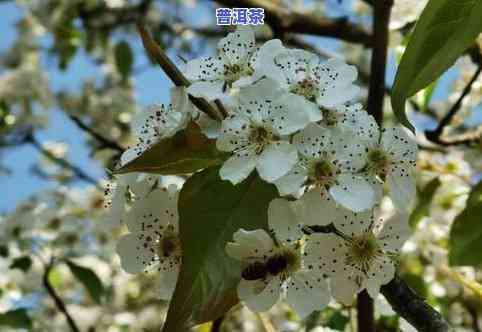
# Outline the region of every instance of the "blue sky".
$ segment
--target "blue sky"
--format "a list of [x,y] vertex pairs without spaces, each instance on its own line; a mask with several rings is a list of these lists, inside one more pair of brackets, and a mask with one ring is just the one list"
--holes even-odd
[[[0,176],[0,186],[6,193],[0,201],[0,212],[12,211],[18,202],[27,198],[34,193],[49,188],[53,188],[58,184],[41,179],[31,174],[30,169],[39,157],[39,153],[27,144],[16,148],[1,152],[2,162],[14,172],[8,176]],[[40,141],[60,141],[65,142],[70,146],[68,160],[82,168],[89,174],[97,178],[104,177],[104,171],[102,166],[89,158],[89,152],[85,145],[86,134],[81,131],[60,111],[54,108],[47,111],[51,113],[49,125],[46,130],[38,131],[36,135]],[[50,83],[53,90],[66,89],[73,91],[80,88],[85,79],[95,77],[99,67],[94,64],[88,56],[79,52],[65,72],[58,71],[56,61],[46,58],[42,59],[42,64],[49,74]],[[159,69],[152,67],[135,76],[136,92],[136,97],[141,106],[157,102],[166,102],[169,98],[168,94],[171,84]],[[22,9],[10,2],[0,2],[0,9],[2,16],[0,23],[0,29],[2,36],[0,43],[0,52],[7,50],[15,39],[16,34],[15,23],[22,15]],[[204,7],[205,12],[201,13],[193,10],[184,14],[189,18],[196,17],[195,21],[196,25],[204,25],[215,24],[214,8],[210,14],[209,8]],[[147,61],[139,39],[130,38],[129,42],[135,53],[136,62],[135,67],[142,67]],[[447,88],[456,74],[453,69],[436,90],[435,99],[442,99],[446,94]],[[330,39],[310,37],[309,41],[326,49],[335,50],[339,44]],[[393,81],[395,70],[395,62],[391,56],[387,78],[389,82]],[[41,42],[50,45],[50,40],[46,37]],[[338,15],[342,8],[333,13]],[[76,185],[86,185],[79,181]],[[338,1],[331,1],[335,6]],[[174,53],[171,58],[176,59]]]

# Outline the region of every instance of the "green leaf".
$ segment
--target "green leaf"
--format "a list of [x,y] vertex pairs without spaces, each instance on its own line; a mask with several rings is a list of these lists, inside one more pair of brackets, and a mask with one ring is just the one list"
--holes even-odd
[[258,176],[253,174],[243,182],[235,186],[228,182],[220,179],[218,173],[219,167],[207,169],[194,175],[184,185],[179,197],[180,235],[183,248],[183,262],[178,281],[163,330],[164,332],[185,331],[191,326],[216,319],[226,312],[239,301],[236,292],[236,287],[240,280],[241,268],[239,262],[227,256],[225,252],[225,244],[231,240],[234,233],[241,228],[250,229],[267,229],[267,211],[270,201],[278,195],[275,187],[260,180]]
[[392,106],[398,118],[402,123],[413,131],[413,127],[409,122],[405,113],[405,100],[427,86],[445,72],[456,60],[475,40],[482,30],[482,0],[431,0],[427,5],[416,25],[404,54],[399,65],[391,95]]
[[17,269],[15,268],[22,270],[23,272],[27,272],[31,267],[32,265],[32,261],[30,257],[28,256],[24,256],[16,258],[15,258],[8,268],[13,269]]
[[89,268],[84,267],[77,264],[67,259],[66,263],[77,280],[81,282],[86,289],[89,294],[93,299],[97,303],[101,303],[102,298],[105,293],[104,287],[101,281],[94,271]]
[[115,62],[118,70],[124,80],[127,80],[132,71],[134,60],[134,56],[132,51],[129,45],[126,41],[122,41],[117,43],[114,49]]
[[451,228],[449,244],[450,244],[449,261],[451,265],[458,266],[465,265],[476,266],[482,266],[482,180],[473,188],[468,198],[466,208],[456,218]]
[[8,326],[12,328],[19,328],[30,329],[32,326],[32,322],[30,318],[27,313],[26,309],[18,309],[14,310],[8,311],[4,313],[0,313],[0,326]]
[[226,158],[226,154],[217,150],[215,140],[207,139],[201,132],[199,128],[196,124],[192,123],[186,129],[179,132],[172,137],[164,139],[146,151],[139,157],[128,163],[114,172],[117,174],[136,172],[154,173],[164,175],[170,175],[192,173],[201,169],[222,164]]
[[440,180],[437,178],[435,178],[426,184],[423,190],[418,191],[418,201],[415,207],[410,216],[410,226],[415,227],[421,219],[429,214],[429,208],[433,198],[435,192],[440,185]]

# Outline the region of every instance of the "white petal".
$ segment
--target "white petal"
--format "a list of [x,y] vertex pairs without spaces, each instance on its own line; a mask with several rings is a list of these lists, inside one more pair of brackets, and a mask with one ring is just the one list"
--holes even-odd
[[246,150],[244,154],[240,153],[235,154],[224,163],[220,170],[220,177],[224,180],[228,180],[234,184],[239,183],[248,177],[250,173],[254,170],[257,164],[256,155],[251,150]]
[[315,65],[319,62],[318,56],[307,51],[296,49],[292,50],[290,49],[277,55],[274,59],[275,63],[279,69],[278,72],[272,72],[277,74],[275,75],[270,75],[274,78],[278,80],[281,85],[285,88],[289,87],[290,85],[299,81],[311,75],[311,67]]
[[345,258],[348,249],[344,240],[338,235],[327,233],[328,234],[314,233],[308,239],[305,247],[304,260],[305,269],[306,268],[311,271],[316,271],[317,273],[324,274],[331,277],[336,278],[339,273],[342,273],[345,266]]
[[415,177],[412,175],[411,170],[408,171],[404,169],[397,165],[396,167],[392,166],[387,176],[386,180],[389,190],[389,194],[396,208],[402,211],[407,211],[413,206],[416,195]]
[[242,279],[238,286],[238,296],[246,305],[250,309],[256,312],[261,312],[269,309],[278,301],[282,285],[282,282],[279,277],[274,277],[266,283],[264,280],[249,281]]
[[331,136],[330,131],[314,123],[307,125],[301,132],[294,136],[293,142],[294,144],[302,155],[309,159],[315,159],[319,157],[323,151],[325,151]]
[[301,271],[294,274],[289,281],[287,289],[287,300],[289,304],[300,316],[303,319],[315,310],[320,310],[328,304],[330,300],[330,293],[326,281],[319,275],[309,272]]
[[196,59],[189,61],[186,65],[185,72],[186,78],[194,82],[197,81],[209,81],[222,80],[224,72],[224,62],[221,57],[214,57],[211,56],[207,57]]
[[159,298],[163,300],[170,300],[172,297],[176,285],[179,272],[177,271],[170,271],[168,272],[164,272],[159,275],[160,277]]
[[374,215],[372,210],[357,213],[342,207],[339,207],[339,217],[334,220],[334,224],[336,228],[344,234],[350,237],[353,237],[361,235],[371,230],[371,228],[374,223]]
[[221,133],[216,143],[217,148],[222,151],[231,151],[239,149],[245,147],[249,142],[248,138],[250,134],[250,123],[249,119],[243,116],[239,115],[232,115],[223,120],[221,127]]
[[335,203],[331,198],[326,195],[322,195],[319,189],[314,189],[304,194],[298,201],[293,202],[293,204],[301,222],[306,225],[327,225],[334,222],[338,218],[340,217],[340,212]]
[[404,243],[408,238],[410,236],[411,232],[408,221],[408,215],[405,213],[397,213],[385,222],[381,231],[377,236],[379,242],[382,247],[384,251],[395,253],[399,251],[402,247]]
[[274,182],[281,196],[289,195],[293,195],[296,197],[300,197],[302,194],[302,188],[307,178],[307,172],[306,168],[302,167],[298,164],[297,164],[285,175],[281,177]]
[[208,116],[204,113],[201,113],[196,121],[199,126],[200,127],[203,134],[207,137],[211,139],[215,139],[219,137],[221,132],[221,123],[218,121],[214,120]]
[[137,200],[126,216],[126,222],[129,230],[132,232],[142,231],[152,233],[169,224],[176,226],[178,222],[177,202],[169,194],[167,190],[157,189],[150,193],[147,197]]
[[365,282],[367,291],[373,299],[376,299],[379,292],[381,286],[391,281],[395,274],[395,267],[388,257],[384,257],[372,263],[370,270],[368,272],[368,278]]
[[376,202],[377,197],[376,193],[368,180],[361,176],[347,173],[343,174],[340,174],[337,178],[338,183],[332,186],[329,190],[330,193],[336,202],[349,209],[355,212],[359,212],[367,210],[373,207]]
[[232,65],[235,64],[247,64],[250,57],[254,51],[255,45],[255,40],[254,33],[251,27],[239,25],[234,32],[230,33],[224,38],[219,41],[218,45],[218,49],[219,53],[226,61],[228,63]]
[[259,157],[256,167],[261,178],[268,182],[272,182],[278,179],[292,169],[298,160],[298,156],[296,148],[288,142],[281,141],[279,142],[275,142],[266,147]]
[[275,246],[275,245],[271,237],[265,231],[260,229],[251,231],[242,229],[239,229],[233,236],[234,242],[228,242],[226,246],[226,251],[229,256],[240,261],[242,260],[262,257],[270,252]]
[[224,94],[223,89],[224,81],[219,80],[215,81],[206,82],[202,81],[193,83],[187,88],[187,92],[194,97],[198,97],[205,98],[209,100],[214,100],[222,98]]
[[278,118],[282,116],[284,119],[283,124],[285,128],[283,132],[279,131],[281,135],[290,134],[305,127],[310,122],[315,122],[322,119],[322,114],[317,104],[310,102],[302,96],[291,93],[285,93],[276,102],[275,106],[278,106],[279,110],[276,114]]
[[338,114],[338,125],[342,131],[346,131],[354,133],[355,137],[359,140],[366,142],[368,147],[375,146],[378,142],[380,134],[378,125],[372,115],[369,115],[363,108],[361,104],[346,104],[335,109]]
[[149,249],[151,247],[145,248],[143,246],[143,241],[138,239],[143,235],[139,233],[130,233],[120,238],[117,244],[116,250],[121,259],[121,265],[124,271],[129,273],[136,274],[141,272],[145,270],[149,267],[153,265],[155,258],[155,253]]
[[349,65],[338,59],[333,58],[318,66],[315,70],[316,74],[319,78],[320,82],[320,94],[317,99],[318,104],[325,107],[333,107],[340,105],[353,99],[359,95],[360,91],[359,87],[352,84],[357,79],[357,72],[356,67]]
[[361,289],[360,285],[356,282],[356,272],[347,266],[347,270],[342,273],[339,273],[330,279],[330,285],[332,296],[337,300],[346,305],[352,305],[354,301],[355,296]]
[[387,128],[383,129],[382,134],[381,143],[384,150],[390,154],[391,160],[395,160],[403,167],[407,169],[411,167],[415,166],[416,157],[418,150],[417,145],[413,138],[408,134],[406,130],[400,127],[395,127],[391,128]]
[[258,78],[265,76],[270,78],[276,81],[280,81],[284,78],[276,75],[280,75],[278,69],[274,62],[274,57],[286,50],[279,39],[274,39],[268,41],[260,47],[256,54],[252,56],[251,61],[251,65],[255,72],[254,76]]
[[303,233],[301,231],[301,226],[293,210],[289,201],[284,199],[275,199],[270,204],[268,210],[268,222],[270,229],[278,240],[282,242],[293,243],[303,237]]

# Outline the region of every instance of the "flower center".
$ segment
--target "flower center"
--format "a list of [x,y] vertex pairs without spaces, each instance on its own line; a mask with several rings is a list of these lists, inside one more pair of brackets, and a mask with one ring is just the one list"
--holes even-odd
[[276,136],[267,129],[263,127],[255,127],[250,133],[249,139],[250,143],[256,146],[256,153],[259,154],[263,151],[266,145],[267,145],[272,141],[274,141],[278,139]]
[[320,107],[320,111],[321,110],[323,116],[322,121],[325,126],[330,127],[336,126],[338,122],[338,120],[335,112],[332,111],[325,108]]
[[383,151],[379,149],[376,149],[369,151],[368,155],[369,169],[380,176],[383,180],[385,178],[388,168],[390,161],[386,153]]
[[383,253],[375,237],[372,233],[368,233],[352,239],[348,253],[347,264],[354,265],[358,266],[364,273],[368,273],[371,264],[374,259],[384,254]]
[[224,70],[224,75],[226,83],[230,86],[231,86],[231,84],[238,80],[243,76],[248,76],[252,75],[254,71],[253,70],[248,64],[244,65],[235,64],[231,65],[225,65]]
[[335,180],[335,176],[337,173],[337,169],[335,165],[331,162],[327,160],[320,160],[312,164],[309,174],[309,178],[312,183],[319,187],[323,187],[327,188],[334,184]]
[[315,101],[317,94],[317,90],[318,85],[316,81],[308,78],[304,78],[304,79],[295,84],[291,89],[291,93],[292,92],[296,94],[304,96],[307,99],[311,101]]
[[160,239],[158,245],[157,249],[157,253],[160,258],[165,257],[180,256],[181,252],[180,240],[178,236],[168,229],[163,235]]

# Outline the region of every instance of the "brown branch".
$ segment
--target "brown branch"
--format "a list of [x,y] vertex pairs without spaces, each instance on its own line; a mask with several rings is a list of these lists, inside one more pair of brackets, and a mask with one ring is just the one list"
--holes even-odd
[[71,171],[77,178],[86,182],[94,185],[100,189],[103,190],[99,185],[97,180],[86,173],[80,168],[72,164],[68,161],[62,158],[57,157],[52,153],[43,147],[41,143],[36,139],[32,132],[30,132],[25,136],[24,141],[30,144],[43,155],[50,160],[63,168]]
[[446,332],[450,330],[450,326],[444,319],[441,314],[431,307],[402,280],[397,275],[393,280],[387,284],[381,287],[381,293],[383,294],[394,310],[420,332]]
[[[183,86],[187,87],[191,84],[187,78],[183,74],[167,56],[160,46],[153,40],[149,33],[142,24],[138,23],[137,25],[138,31],[141,37],[144,47],[151,58],[156,61],[176,86]],[[221,119],[224,117],[203,98],[197,98],[189,95],[189,98],[194,105],[213,119]]]
[[266,21],[272,28],[276,36],[280,37],[286,33],[296,33],[313,35],[336,38],[349,42],[360,44],[367,46],[372,45],[372,40],[370,34],[361,27],[350,22],[345,19],[331,20],[306,13],[296,12],[278,5],[270,0],[214,0],[225,6],[233,7],[264,8]]
[[362,332],[375,332],[374,306],[374,302],[370,295],[369,295],[365,289],[357,295],[357,327],[358,327],[357,331]]
[[386,0],[382,1],[377,1],[374,6],[374,11],[373,15],[374,19],[373,30],[373,48],[371,60],[371,64],[370,85],[367,106],[368,113],[373,115],[378,124],[381,125],[383,118],[383,104],[385,93],[385,81],[388,39],[388,27],[390,16],[391,8],[393,4],[393,0]]
[[[455,103],[447,113],[441,120],[435,130],[430,130],[425,132],[427,139],[437,144],[444,145],[444,146],[465,144],[472,143],[473,139],[458,139],[450,141],[446,141],[441,138],[445,127],[449,125],[457,113],[461,108],[463,101],[466,96],[470,94],[473,85],[478,78],[482,70],[482,66],[480,63],[479,66]],[[480,137],[474,140],[477,141]]]
[[49,280],[49,275],[53,267],[53,259],[46,267],[43,276],[43,284],[58,310],[63,314],[66,319],[69,326],[73,332],[81,332],[77,325],[75,321],[68,311],[66,305],[57,293],[52,285]]

